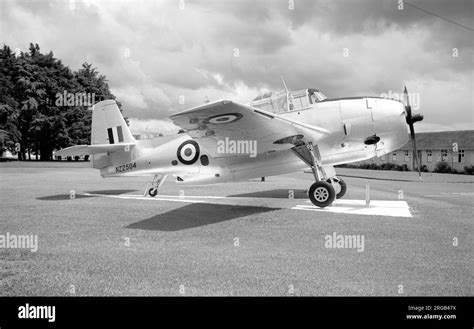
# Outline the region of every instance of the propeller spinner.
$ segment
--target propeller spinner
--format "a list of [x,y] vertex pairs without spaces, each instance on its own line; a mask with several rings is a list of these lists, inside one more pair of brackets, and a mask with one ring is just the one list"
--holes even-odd
[[413,155],[415,160],[419,175],[419,176],[421,180],[421,168],[420,168],[418,156],[416,144],[416,137],[414,127],[414,123],[418,122],[423,120],[423,115],[421,114],[412,114],[412,111],[406,86],[405,85],[404,90],[405,107],[406,117],[406,121],[409,126],[410,130],[410,137],[412,141],[413,149]]

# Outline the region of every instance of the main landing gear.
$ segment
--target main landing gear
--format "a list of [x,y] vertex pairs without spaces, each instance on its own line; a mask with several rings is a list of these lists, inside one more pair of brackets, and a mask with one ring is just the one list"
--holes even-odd
[[336,177],[333,167],[322,167],[321,162],[321,156],[317,145],[315,146],[310,142],[305,144],[293,147],[292,150],[295,154],[311,168],[316,182],[312,184],[308,191],[308,195],[311,201],[315,206],[323,208],[331,205],[336,198],[340,198],[345,194],[347,187],[344,181]]
[[347,186],[344,180],[341,179],[335,176],[334,177],[327,179],[326,183],[327,182],[333,186],[335,190],[336,195],[336,199],[338,199],[342,198],[345,194],[347,190]]
[[334,200],[336,195],[334,187],[331,184],[324,181],[318,181],[313,183],[310,188],[308,194],[310,199],[313,204],[319,207],[325,207],[331,205]]
[[146,197],[147,192],[149,196],[154,197],[158,194],[158,191],[161,186],[164,182],[167,176],[165,175],[155,175],[151,183],[148,183],[145,190],[145,195]]

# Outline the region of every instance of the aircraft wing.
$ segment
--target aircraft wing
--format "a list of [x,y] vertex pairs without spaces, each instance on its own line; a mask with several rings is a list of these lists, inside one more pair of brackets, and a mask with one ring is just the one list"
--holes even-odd
[[102,153],[111,153],[123,150],[128,151],[136,144],[128,143],[123,143],[121,144],[106,144],[84,145],[78,145],[69,147],[55,152],[54,155],[57,156],[78,156],[95,154]]
[[227,100],[223,100],[205,104],[170,116],[173,123],[180,127],[194,139],[198,141],[214,157],[234,156],[233,154],[218,152],[218,141],[232,140],[237,141],[257,141],[257,154],[287,149],[295,146],[291,142],[296,140],[291,136],[298,136],[297,140],[316,141],[321,139],[329,134],[327,130],[283,117],[279,115]]

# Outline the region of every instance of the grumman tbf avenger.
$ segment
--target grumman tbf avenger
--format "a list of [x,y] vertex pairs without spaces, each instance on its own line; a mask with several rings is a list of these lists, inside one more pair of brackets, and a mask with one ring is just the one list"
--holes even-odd
[[[334,166],[368,159],[389,153],[405,145],[409,139],[407,128],[408,124],[414,148],[413,155],[418,163],[414,127],[414,123],[423,119],[421,114],[412,114],[407,92],[405,87],[403,102],[379,97],[354,97],[330,99],[317,89],[306,89],[295,92],[284,91],[262,95],[245,105],[229,100],[221,100],[207,103],[170,116],[173,123],[182,129],[185,133],[135,141],[114,100],[101,101],[92,108],[91,145],[74,146],[55,152],[59,156],[92,155],[93,168],[99,169],[102,177],[125,176],[153,176],[145,191],[152,197],[158,195],[158,190],[168,176],[173,176],[178,184],[210,184],[264,177],[311,169],[315,181],[308,190],[308,195],[314,206],[323,207],[331,205],[336,198],[341,198],[346,192],[346,184],[341,178],[337,177]],[[257,146],[254,156],[232,152],[223,152],[220,143],[224,141],[255,141]]]

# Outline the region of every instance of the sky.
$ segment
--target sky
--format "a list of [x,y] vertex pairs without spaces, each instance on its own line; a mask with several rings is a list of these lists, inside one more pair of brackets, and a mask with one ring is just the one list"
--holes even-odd
[[132,131],[169,133],[178,129],[166,118],[171,114],[201,104],[207,100],[228,99],[246,103],[262,92],[282,89],[282,74],[289,89],[318,88],[330,97],[398,95],[406,85],[414,100],[419,100],[414,108],[424,114],[424,121],[416,125],[417,131],[430,131],[474,129],[474,92],[473,88],[474,36],[473,3],[469,0],[380,0],[278,0],[203,1],[193,0],[157,1],[153,0],[87,1],[0,0],[0,42],[20,51],[27,51],[30,42],[39,44],[43,52],[52,52],[73,70],[79,69],[84,62],[92,63],[107,79],[112,92],[123,105],[124,115],[129,117]]

